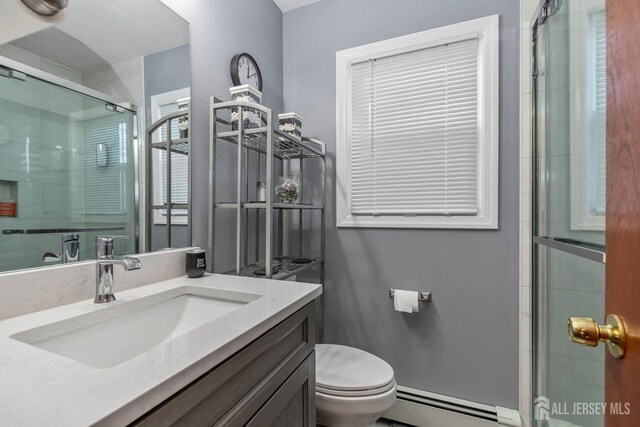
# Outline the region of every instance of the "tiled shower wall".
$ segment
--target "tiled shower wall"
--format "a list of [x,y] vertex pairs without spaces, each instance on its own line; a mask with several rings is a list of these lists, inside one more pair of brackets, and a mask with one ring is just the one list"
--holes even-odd
[[[71,123],[68,117],[27,105],[2,99],[0,103],[0,180],[13,183],[17,190],[18,218],[0,217],[0,229],[56,228],[69,225],[69,212],[74,208],[69,198],[71,194],[83,194],[82,180],[71,180],[67,171],[69,165],[79,153],[77,136],[79,132],[78,123]],[[1,269],[5,270],[29,267],[34,265],[34,257],[41,257],[45,251],[58,252],[60,245],[60,237],[50,235],[30,236],[18,235],[1,235],[0,240],[0,251],[3,255]],[[66,102],[61,100],[58,93],[47,93],[37,94],[27,88],[23,96],[32,97],[40,96],[49,98],[51,103]]]

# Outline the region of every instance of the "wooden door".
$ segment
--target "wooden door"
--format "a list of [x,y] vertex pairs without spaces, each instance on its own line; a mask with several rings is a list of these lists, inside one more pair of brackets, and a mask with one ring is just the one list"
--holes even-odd
[[609,408],[606,412],[606,427],[629,426],[640,426],[640,331],[640,0],[607,0],[607,166],[606,245],[606,312],[621,316],[628,336],[624,358],[615,359],[609,353],[606,360],[605,393]]

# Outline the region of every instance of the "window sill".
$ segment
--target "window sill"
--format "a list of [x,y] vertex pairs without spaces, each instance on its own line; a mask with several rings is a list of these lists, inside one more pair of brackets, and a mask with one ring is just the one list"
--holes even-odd
[[449,216],[445,217],[423,216],[379,216],[375,217],[369,216],[357,216],[349,215],[341,219],[338,219],[337,228],[381,228],[432,229],[498,229],[498,220],[497,215],[493,218],[478,216]]

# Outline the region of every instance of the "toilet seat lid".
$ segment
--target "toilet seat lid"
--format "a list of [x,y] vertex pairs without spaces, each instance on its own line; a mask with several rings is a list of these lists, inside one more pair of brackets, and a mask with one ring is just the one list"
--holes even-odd
[[392,367],[386,362],[378,357],[359,349],[340,345],[326,344],[317,344],[316,349],[316,387],[326,390],[347,391],[368,391],[376,392],[381,389],[385,389],[394,382],[394,372]]

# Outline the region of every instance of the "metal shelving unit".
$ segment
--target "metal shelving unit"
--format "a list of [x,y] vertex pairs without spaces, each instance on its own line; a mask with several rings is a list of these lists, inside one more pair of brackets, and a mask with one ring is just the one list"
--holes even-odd
[[[209,206],[208,267],[211,273],[215,269],[215,220],[216,210],[235,210],[236,235],[235,268],[227,273],[248,277],[268,278],[283,280],[316,267],[320,266],[320,283],[324,285],[326,171],[325,146],[321,141],[307,138],[298,138],[273,128],[271,109],[259,104],[233,101],[223,102],[212,97],[210,111],[210,164],[209,187],[211,202]],[[304,164],[306,159],[313,159],[320,163],[320,199],[312,203],[284,204],[274,202],[274,161],[287,162],[297,161],[299,170],[300,200],[304,201]],[[215,184],[216,147],[221,141],[237,145],[237,174],[236,201],[216,201]],[[306,210],[320,212],[320,242],[319,255],[303,259],[303,214]],[[257,177],[260,177],[260,168],[265,164],[266,201],[258,202],[249,200],[248,168],[250,155],[256,157],[258,166]],[[287,211],[298,212],[298,256],[283,253],[283,213]],[[255,261],[259,259],[260,239],[260,226],[264,220],[264,266],[248,262],[249,216],[251,212],[255,217]],[[247,129],[243,120],[238,120],[236,130],[229,119],[232,109],[237,112],[238,117],[243,118],[246,111],[259,112],[261,116],[261,127]],[[278,233],[274,233],[274,222],[277,214]],[[272,261],[276,261],[276,265],[272,267]]]
[[[187,245],[191,247],[192,231],[192,210],[189,203],[185,204],[172,203],[172,170],[171,166],[173,154],[184,155],[188,156],[188,170],[192,171],[190,149],[191,143],[190,136],[190,130],[187,138],[172,138],[172,130],[178,125],[180,118],[190,118],[190,107],[164,116],[149,126],[146,133],[147,148],[145,152],[146,158],[146,203],[146,214],[145,251],[151,250],[152,230],[154,222],[154,210],[166,210],[166,247],[172,247],[172,210],[187,210]],[[171,152],[166,157],[166,200],[164,204],[153,204],[153,149]],[[165,126],[164,140],[154,142],[154,133],[160,129]],[[188,200],[191,201],[191,173],[189,173],[188,184]]]

